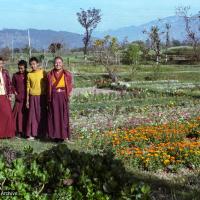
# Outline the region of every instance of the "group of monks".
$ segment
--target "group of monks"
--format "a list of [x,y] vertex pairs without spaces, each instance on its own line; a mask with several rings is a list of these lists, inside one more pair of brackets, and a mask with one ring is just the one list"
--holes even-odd
[[[70,140],[69,117],[69,97],[73,87],[72,74],[68,71],[64,69],[64,65],[62,57],[55,57],[53,69],[47,73],[40,67],[38,59],[35,57],[29,58],[29,64],[31,68],[30,72],[27,71],[27,62],[21,59],[18,63],[18,72],[14,74],[11,81],[8,70],[4,69],[4,60],[0,56],[0,138],[24,137],[29,140],[33,140],[36,138],[46,138],[53,139],[57,141]],[[15,102],[12,110],[11,101],[12,95],[15,95]]]

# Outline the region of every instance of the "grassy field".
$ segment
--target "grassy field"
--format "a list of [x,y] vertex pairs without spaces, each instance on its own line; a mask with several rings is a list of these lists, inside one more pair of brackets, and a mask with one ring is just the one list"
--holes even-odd
[[[178,199],[182,200],[187,199],[200,199],[199,189],[200,185],[199,179],[200,173],[200,160],[199,131],[200,124],[198,120],[193,123],[199,116],[200,108],[200,94],[199,90],[200,84],[200,65],[180,65],[142,66],[138,66],[132,73],[131,66],[120,66],[112,67],[118,76],[119,81],[126,82],[130,86],[123,91],[113,87],[113,92],[104,93],[108,88],[99,89],[86,92],[85,87],[95,87],[98,80],[106,80],[106,72],[104,66],[78,66],[69,69],[74,73],[75,88],[82,88],[80,94],[72,96],[70,101],[71,125],[73,144],[67,144],[69,148],[93,154],[104,154],[108,149],[115,153],[116,158],[123,162],[127,170],[133,174],[135,179],[148,183],[152,187],[151,192],[152,199]],[[179,159],[182,163],[177,164],[169,159],[162,161],[163,155],[159,154],[159,159],[154,161],[151,156],[148,165],[144,165],[143,160],[135,156],[129,148],[136,148],[146,149],[150,148],[152,144],[156,145],[162,143],[170,145],[175,144],[171,142],[183,142],[184,144],[190,142],[195,142],[196,146],[192,150],[196,153],[194,157],[188,153],[190,159],[186,159],[181,153]],[[8,147],[21,152],[29,146],[33,148],[34,152],[40,153],[57,145],[57,143],[39,140],[33,141],[28,141],[24,139],[1,140],[0,147],[2,149]],[[127,130],[137,131],[142,130],[139,134],[137,139],[129,139],[132,138]],[[196,134],[194,141],[187,139],[189,133]],[[143,132],[147,133],[144,138],[139,139]],[[119,154],[122,150],[128,152],[128,155],[124,154]],[[155,133],[157,136],[149,136],[150,133]],[[170,129],[170,136],[165,136]],[[176,133],[178,137],[174,137],[172,133]],[[168,151],[167,155],[173,157]],[[180,125],[185,128],[180,130]],[[106,135],[109,131],[112,135]],[[161,143],[160,137],[164,137]],[[192,128],[188,125],[194,125]],[[16,71],[12,68],[12,72]],[[134,142],[138,139],[138,143]],[[163,128],[164,125],[168,127]],[[112,143],[118,141],[119,143]]]

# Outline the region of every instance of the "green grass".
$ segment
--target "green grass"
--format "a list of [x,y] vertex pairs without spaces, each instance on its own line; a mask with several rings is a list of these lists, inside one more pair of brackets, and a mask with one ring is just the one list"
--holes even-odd
[[[176,80],[184,82],[192,82],[194,83],[199,81],[200,73],[200,66],[181,66],[180,68],[176,66],[163,66],[163,68],[159,68],[159,71],[157,71],[151,66],[146,66],[144,67],[142,66],[132,74],[130,69],[126,66],[122,66],[122,68],[117,68],[116,73],[118,75],[118,79],[121,81],[129,82],[130,81],[136,81],[157,80]],[[95,80],[105,79],[104,75],[105,77],[106,72],[104,68],[105,67],[98,66],[94,67],[94,66],[81,66],[76,68],[75,72],[80,74],[79,76],[75,76],[75,87],[90,87],[95,85]]]
[[74,84],[75,88],[90,87],[94,86],[95,84],[95,80],[101,77],[102,76],[94,76],[96,75],[92,76],[86,76],[80,75],[82,76],[74,76]]
[[2,139],[1,142],[0,147],[3,148],[8,147],[15,150],[22,152],[23,151],[25,147],[31,146],[33,148],[34,152],[40,153],[41,152],[51,148],[52,147],[56,145],[55,143],[47,141],[42,141],[38,140],[30,141],[26,139],[20,138],[21,139],[15,138],[17,139],[13,138],[14,139]]

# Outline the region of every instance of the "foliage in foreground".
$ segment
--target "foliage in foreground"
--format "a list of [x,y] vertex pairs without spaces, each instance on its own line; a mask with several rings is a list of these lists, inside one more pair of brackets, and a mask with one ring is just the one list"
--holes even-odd
[[[31,148],[26,148],[26,152],[24,158],[19,158],[11,162],[2,157],[0,160],[0,182],[2,191],[16,191],[19,196],[12,197],[12,199],[38,199],[42,200],[47,199],[63,199],[67,200],[80,199],[94,199],[98,200],[121,199],[149,199],[150,191],[150,187],[143,183],[136,182],[132,177],[130,173],[126,172],[122,164],[119,160],[114,160],[113,155],[109,152],[104,155],[93,155],[69,150],[65,144],[62,144],[39,154],[33,153]],[[4,199],[9,199],[10,197],[5,196]]]

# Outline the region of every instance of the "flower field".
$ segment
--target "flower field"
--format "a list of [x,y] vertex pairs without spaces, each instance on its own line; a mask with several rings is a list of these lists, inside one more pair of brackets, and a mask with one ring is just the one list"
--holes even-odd
[[147,170],[167,169],[173,171],[183,167],[193,169],[200,167],[200,139],[199,141],[200,133],[200,122],[199,118],[192,121],[180,123],[173,123],[157,125],[139,126],[135,128],[131,129],[118,129],[115,131],[111,131],[106,134],[111,138],[113,148],[117,156],[124,159],[129,160],[134,167],[141,168]]

